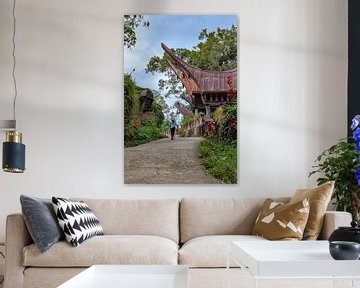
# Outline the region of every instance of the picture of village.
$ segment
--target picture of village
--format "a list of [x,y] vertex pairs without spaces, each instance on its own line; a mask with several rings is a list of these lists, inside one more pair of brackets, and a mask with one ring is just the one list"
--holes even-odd
[[238,21],[237,16],[229,15],[124,15],[124,176],[125,184],[238,184],[237,158],[237,106],[238,100],[237,79],[237,33]]

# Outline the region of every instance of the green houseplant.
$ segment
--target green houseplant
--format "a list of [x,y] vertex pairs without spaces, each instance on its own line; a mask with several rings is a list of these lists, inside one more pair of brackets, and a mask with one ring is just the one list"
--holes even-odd
[[353,120],[353,123],[351,127],[353,131],[353,136],[348,139],[342,139],[336,144],[324,150],[316,159],[316,165],[312,166],[313,170],[309,173],[309,177],[315,174],[318,175],[317,182],[319,185],[329,181],[335,181],[334,192],[332,196],[333,202],[337,211],[347,211],[352,213],[354,220],[359,223],[360,201],[360,115],[356,115]]

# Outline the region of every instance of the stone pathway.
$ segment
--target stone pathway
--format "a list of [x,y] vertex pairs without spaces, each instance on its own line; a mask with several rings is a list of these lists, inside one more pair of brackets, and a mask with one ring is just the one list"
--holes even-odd
[[198,148],[202,138],[175,138],[173,141],[168,138],[162,139],[135,147],[125,148],[124,156],[125,160],[124,179],[126,184],[220,184],[220,182],[206,172],[205,168],[200,164]]

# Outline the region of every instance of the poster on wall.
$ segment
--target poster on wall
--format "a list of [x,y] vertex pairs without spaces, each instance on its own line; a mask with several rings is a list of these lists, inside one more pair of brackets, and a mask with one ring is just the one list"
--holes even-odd
[[237,42],[238,20],[237,15],[124,15],[124,184],[238,184],[237,161],[238,157],[237,148],[237,96]]

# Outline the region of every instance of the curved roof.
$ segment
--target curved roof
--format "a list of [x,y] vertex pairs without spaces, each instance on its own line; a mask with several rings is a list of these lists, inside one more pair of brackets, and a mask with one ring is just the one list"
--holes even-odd
[[179,58],[174,52],[163,43],[160,44],[164,50],[172,59],[172,61],[168,61],[168,63],[171,68],[177,75],[185,87],[189,94],[206,92],[210,93],[217,92],[228,92],[231,88],[236,90],[237,82],[237,68],[231,70],[225,71],[211,71],[203,70],[187,63]]
[[178,109],[181,114],[185,116],[192,116],[194,115],[193,112],[188,109],[182,105],[178,102],[176,102],[174,106]]

